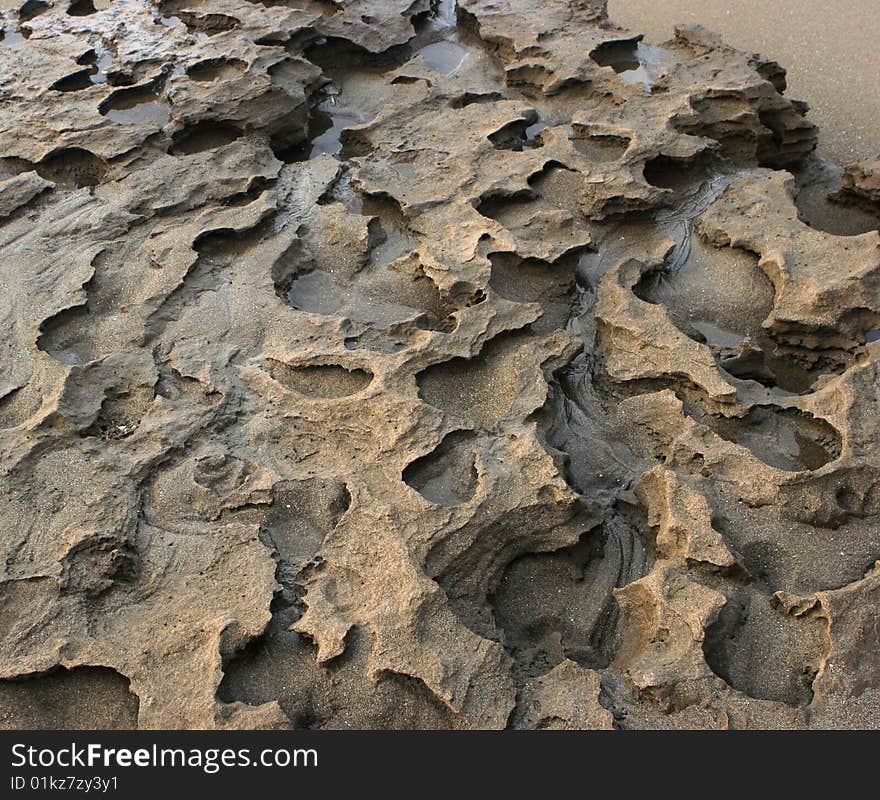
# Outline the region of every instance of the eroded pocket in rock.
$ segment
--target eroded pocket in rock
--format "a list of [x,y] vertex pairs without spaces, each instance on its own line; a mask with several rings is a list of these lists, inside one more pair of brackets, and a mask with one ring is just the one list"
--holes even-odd
[[245,70],[247,66],[245,62],[239,59],[229,58],[213,58],[200,61],[187,68],[186,75],[197,82],[211,82],[217,80],[229,80],[240,76]]
[[276,484],[272,491],[272,504],[261,527],[261,538],[276,551],[277,563],[276,576],[283,588],[283,594],[287,602],[295,601],[298,591],[295,583],[299,572],[317,556],[326,538],[350,507],[352,498],[344,481],[316,477],[300,481],[286,481]]
[[107,440],[120,440],[131,436],[137,429],[141,420],[155,397],[154,387],[144,385],[131,388],[112,389],[102,403],[100,411],[95,420],[82,434],[88,437],[97,437]]
[[28,385],[10,390],[0,398],[0,430],[13,428],[23,424],[30,417],[40,409],[42,399],[40,391]]
[[36,170],[41,177],[63,186],[77,188],[95,186],[103,181],[110,169],[109,165],[104,159],[85,149],[76,147],[57,149],[37,163]]
[[379,729],[402,730],[425,729],[454,729],[465,725],[422,681],[407,675],[383,671],[370,677],[369,661],[375,642],[366,627],[354,626],[347,636],[345,653],[327,664],[318,664],[316,645],[306,637],[289,629],[299,616],[297,607],[280,607],[276,606],[267,631],[224,665],[224,676],[217,693],[218,700],[225,703],[242,702],[254,706],[277,701],[294,729]]
[[69,5],[67,9],[67,14],[71,16],[87,16],[98,12],[92,0],[73,0]]
[[698,329],[705,328],[711,337],[717,331],[718,344],[723,347],[749,336],[756,338],[762,336],[762,324],[773,308],[774,288],[759,266],[757,258],[740,250],[712,247],[699,236],[690,236],[669,255],[665,269],[647,274],[632,290],[643,301],[665,306],[675,320],[683,320]]
[[490,286],[501,297],[518,302],[540,304],[543,314],[530,328],[537,334],[549,333],[559,329],[564,329],[571,315],[577,294],[576,268],[577,258],[564,258],[553,264],[536,259],[524,259],[512,253],[493,253],[489,256],[492,267],[491,271]]
[[849,195],[841,189],[842,169],[814,155],[796,172],[797,188],[795,199],[799,219],[810,227],[838,236],[854,236],[877,230],[880,226],[880,209],[873,205],[855,202],[858,198]]
[[138,726],[139,698],[130,690],[130,681],[115,670],[103,667],[74,667],[28,677],[0,681],[0,727],[8,729],[33,730],[85,729],[106,730],[134,729]]
[[769,466],[792,472],[817,470],[840,456],[842,441],[839,432],[826,421],[794,408],[783,409],[773,406],[753,406],[743,417],[727,417],[706,413],[696,405],[688,404],[685,411],[722,438],[746,448],[758,459]]
[[507,567],[491,600],[497,625],[503,631],[505,647],[513,658],[520,681],[544,674],[568,657],[587,668],[600,669],[610,665],[618,646],[617,631],[619,612],[612,590],[640,577],[645,568],[646,556],[643,543],[637,531],[627,520],[616,519],[583,535],[577,544],[556,552],[527,554],[516,559]]
[[65,92],[79,91],[90,88],[95,85],[91,78],[94,72],[92,67],[79,70],[69,75],[54,82],[49,88],[56,91]]
[[240,26],[240,20],[228,14],[179,10],[176,15],[189,31],[207,36],[214,36]]
[[161,128],[168,123],[170,116],[170,108],[168,102],[157,93],[157,87],[153,84],[144,86],[119,89],[105,99],[99,106],[99,113],[114,122],[127,125],[142,125],[151,124]]
[[18,14],[20,22],[27,22],[46,12],[50,8],[50,4],[42,0],[27,0],[19,9]]
[[703,649],[706,660],[713,672],[733,688],[753,698],[782,702],[792,706],[807,706],[813,698],[812,684],[822,660],[827,641],[824,621],[814,616],[789,617],[772,607],[770,599],[749,588],[744,587],[732,595],[722,609],[716,622],[707,629]]
[[169,152],[173,155],[190,155],[220,148],[236,140],[242,135],[242,131],[237,127],[228,123],[216,121],[203,121],[183,128],[172,136],[172,142]]
[[634,38],[603,42],[590,53],[590,57],[600,66],[610,66],[625,82],[642,87],[645,91],[650,93],[657,78],[672,61],[671,54],[663,48],[643,42],[639,36]]
[[621,158],[629,147],[631,140],[627,137],[621,135],[592,132],[587,126],[575,124],[572,128],[572,133],[570,139],[575,149],[591,161],[600,163],[617,161]]
[[520,348],[528,338],[527,334],[500,335],[486,344],[478,355],[470,359],[456,358],[430,367],[417,375],[420,397],[428,403],[448,413],[464,419],[471,420],[485,428],[491,427],[510,411],[518,394],[517,379],[522,367],[520,363]]
[[489,134],[488,138],[497,150],[506,150],[521,151],[529,147],[534,141],[533,134],[538,132],[531,129],[539,123],[538,112],[530,111],[524,113],[522,118],[507,123],[493,133]]
[[711,246],[699,234],[688,235],[670,254],[664,269],[646,274],[632,290],[643,301],[665,306],[675,326],[691,338],[708,346],[720,367],[734,377],[755,381],[782,394],[798,394],[809,391],[818,377],[817,373],[778,353],[778,347],[763,328],[763,322],[772,312],[775,294],[773,285],[758,265],[757,257],[741,249]]
[[269,370],[273,378],[287,388],[305,396],[311,396],[326,399],[336,399],[350,396],[358,393],[367,387],[373,379],[372,373],[362,369],[345,367],[333,364],[291,365],[275,360],[268,360]]
[[450,507],[468,502],[475,494],[478,479],[474,446],[478,435],[471,431],[455,431],[446,435],[439,445],[430,453],[409,464],[402,472],[403,480],[430,502],[440,505]]
[[[369,199],[364,202],[364,215],[339,215],[340,204],[324,205],[326,222],[316,221],[315,230],[329,228],[336,231],[335,245],[329,248],[319,246],[310,232],[273,265],[273,278],[278,294],[294,309],[310,313],[343,318],[348,321],[347,347],[362,346],[386,352],[403,348],[420,330],[450,332],[458,325],[454,314],[459,308],[451,299],[441,296],[439,289],[423,268],[417,253],[411,250],[415,243],[402,221],[390,211],[396,204],[383,201],[381,212]],[[377,216],[368,215],[369,210],[379,211]]]

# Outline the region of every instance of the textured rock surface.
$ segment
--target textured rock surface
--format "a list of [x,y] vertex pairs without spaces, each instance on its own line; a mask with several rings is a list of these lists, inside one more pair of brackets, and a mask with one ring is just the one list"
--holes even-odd
[[[0,283],[5,300],[0,348],[0,724],[9,727],[715,728],[880,726],[877,560],[880,555],[880,343],[880,236],[869,216],[853,236],[839,232],[848,207],[819,196],[807,170],[817,134],[775,63],[730,49],[703,28],[686,27],[660,49],[608,21],[602,0],[318,1],[179,0],[78,3],[0,3]],[[839,193],[868,206],[877,201],[872,168],[847,170]]]

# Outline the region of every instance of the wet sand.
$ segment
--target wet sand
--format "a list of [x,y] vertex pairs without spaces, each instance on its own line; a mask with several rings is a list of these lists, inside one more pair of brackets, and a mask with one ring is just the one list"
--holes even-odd
[[880,17],[875,0],[851,0],[845,3],[823,0],[779,0],[773,3],[756,0],[609,0],[609,14],[615,21],[645,33],[649,41],[660,42],[672,35],[673,25],[681,23],[700,23],[719,33],[731,44],[742,49],[759,52],[780,62],[789,72],[789,96],[807,100],[812,108],[810,116],[820,127],[820,153],[840,163],[880,156],[880,87],[877,82],[878,60],[876,44],[880,36]]

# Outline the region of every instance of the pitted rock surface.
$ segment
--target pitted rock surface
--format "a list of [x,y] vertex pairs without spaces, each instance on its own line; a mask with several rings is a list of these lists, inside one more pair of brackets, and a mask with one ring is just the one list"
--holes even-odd
[[818,134],[803,103],[787,98],[784,69],[766,58],[733,50],[704,28],[686,26],[660,48],[608,20],[604,0],[117,0],[21,2],[0,2],[0,463],[0,725],[7,727],[280,728],[617,728],[880,727],[880,433],[880,245],[876,164],[836,169],[813,156]]

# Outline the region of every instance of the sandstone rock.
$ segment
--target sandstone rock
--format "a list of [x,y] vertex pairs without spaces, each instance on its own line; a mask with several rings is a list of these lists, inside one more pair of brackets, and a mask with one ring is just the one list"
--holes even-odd
[[[784,71],[772,61],[736,51],[702,28],[685,27],[660,48],[611,23],[601,0],[248,3],[237,0],[118,0],[73,14],[59,1],[23,17],[13,3],[0,12],[0,293],[0,574],[0,724],[9,727],[681,728],[876,726],[876,572],[864,572],[880,553],[880,442],[878,438],[878,233],[840,237],[802,223],[790,178],[817,143],[803,104],[785,97]],[[844,184],[868,197],[870,176],[850,170]],[[58,715],[40,712],[38,698],[52,695]]]

